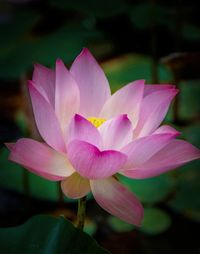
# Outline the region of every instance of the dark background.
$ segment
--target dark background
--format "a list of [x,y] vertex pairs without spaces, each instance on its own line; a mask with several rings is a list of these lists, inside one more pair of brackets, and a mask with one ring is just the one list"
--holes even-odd
[[[175,83],[180,89],[180,93],[170,109],[165,121],[175,127],[182,132],[181,138],[185,139],[200,148],[200,55],[199,51],[200,39],[200,29],[199,8],[198,1],[161,1],[151,0],[147,1],[113,0],[73,0],[45,0],[1,0],[0,5],[0,162],[0,226],[5,227],[19,225],[35,214],[45,213],[57,216],[64,213],[70,220],[75,221],[76,202],[64,199],[57,183],[49,182],[29,173],[19,166],[7,161],[8,152],[2,143],[14,141],[21,137],[28,137],[37,138],[37,136],[26,86],[26,80],[31,78],[34,63],[37,62],[53,68],[56,58],[62,58],[68,67],[83,48],[87,47],[101,64],[108,78],[113,92],[127,83],[136,79],[146,79],[146,83]],[[120,179],[142,200],[145,207],[145,218],[141,229],[136,229],[107,214],[98,207],[90,196],[88,201],[86,231],[94,236],[100,244],[107,248],[113,253],[140,253],[144,254],[159,253],[199,253],[200,189],[200,164],[197,160],[177,170],[161,176],[145,180],[129,180],[125,178]]]

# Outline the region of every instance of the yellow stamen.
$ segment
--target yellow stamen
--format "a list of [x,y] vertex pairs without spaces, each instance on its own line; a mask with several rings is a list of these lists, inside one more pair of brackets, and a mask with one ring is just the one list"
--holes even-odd
[[97,128],[103,124],[106,120],[106,119],[101,118],[89,117],[91,118],[86,119],[90,122]]

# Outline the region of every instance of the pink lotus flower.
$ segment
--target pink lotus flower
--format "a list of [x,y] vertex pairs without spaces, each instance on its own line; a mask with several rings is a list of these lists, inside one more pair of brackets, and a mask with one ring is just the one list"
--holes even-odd
[[11,151],[9,159],[22,165],[30,171],[47,179],[61,182],[61,186],[65,195],[72,198],[79,198],[84,196],[92,190],[95,199],[100,206],[110,213],[131,224],[140,225],[143,215],[143,209],[141,204],[133,194],[116,179],[115,174],[119,173],[129,177],[138,179],[152,177],[178,167],[192,160],[200,158],[200,151],[185,141],[175,139],[179,134],[175,129],[166,125],[159,127],[167,111],[172,100],[177,93],[177,89],[171,85],[145,85],[143,80],[134,81],[116,92],[111,96],[109,85],[104,73],[91,54],[86,48],[81,53],[75,60],[69,72],[61,60],[57,60],[55,71],[36,64],[33,76],[33,80],[28,83],[37,127],[45,143],[25,138],[19,140],[14,144],[6,144]]

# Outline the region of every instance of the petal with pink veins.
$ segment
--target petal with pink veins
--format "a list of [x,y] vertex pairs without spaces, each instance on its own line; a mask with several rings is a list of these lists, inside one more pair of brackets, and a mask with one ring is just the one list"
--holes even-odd
[[174,97],[177,93],[177,89],[166,89],[156,92],[152,93],[145,97],[142,101],[139,119],[138,123],[134,131],[134,138],[142,137],[151,134],[160,124],[164,118],[167,112],[171,102]]
[[50,181],[60,181],[65,179],[65,177],[63,176],[58,176],[52,175],[54,174],[40,172],[29,167],[26,167],[29,171],[30,172],[37,175]]
[[175,136],[175,137],[180,135],[180,132],[175,129],[172,127],[168,125],[163,125],[161,126],[157,129],[157,130],[152,133],[155,134],[171,134]]
[[154,134],[156,135],[152,135],[141,138],[138,139],[133,141],[126,146],[121,150],[124,154],[126,154],[128,158],[126,163],[123,168],[123,172],[125,169],[129,169],[137,167],[142,164],[148,160],[155,154],[158,152],[168,144],[171,140],[175,138],[176,137],[172,134]]
[[144,85],[144,80],[138,80],[131,83],[130,83],[113,94],[110,98],[105,104],[100,114],[100,117],[107,119],[109,119],[116,116],[120,114],[127,114],[129,119],[132,121],[133,127],[134,127],[137,122],[141,103],[143,95]]
[[18,140],[14,145],[9,145],[7,146],[11,151],[9,158],[10,160],[15,162],[23,166],[28,169],[32,172],[41,176],[45,178],[53,180],[57,179],[63,179],[63,177],[67,177],[71,175],[74,171],[73,167],[68,160],[66,155],[57,152],[45,144],[34,140],[30,139],[23,138]]
[[103,140],[104,148],[107,149],[111,149],[118,150],[130,142],[131,142],[132,138],[132,125],[130,121],[127,116],[128,115],[121,115],[105,122],[99,127],[99,131]]
[[148,85],[145,85],[144,92],[144,97],[152,93],[157,92],[162,90],[175,89],[175,85],[168,84],[164,84],[158,85],[159,84],[150,85],[146,84]]
[[167,171],[174,169],[183,165],[193,160],[195,160],[200,158],[200,150],[195,147],[187,142],[182,140],[173,140],[161,150],[144,163],[136,167],[131,170],[127,170],[123,172],[123,174],[129,177],[133,178],[137,178],[139,179],[153,177],[161,174]]
[[35,64],[34,66],[33,79],[34,84],[38,87],[37,88],[40,92],[49,102],[52,106],[54,109],[55,103],[55,71],[44,66],[39,64]]
[[68,122],[70,121],[72,116],[79,111],[80,97],[79,93],[79,89],[76,83],[71,74],[67,69],[62,61],[63,60],[58,59],[56,62],[56,77],[55,98],[55,111],[60,123],[63,130],[65,130],[66,127]]
[[80,54],[75,60],[72,65],[70,70],[79,87],[80,93],[80,109],[79,113],[85,117],[98,117],[101,109],[105,102],[111,95],[109,84],[105,75],[103,71],[92,55],[88,49],[84,48]]
[[111,150],[100,151],[97,147],[84,141],[74,140],[68,146],[68,157],[71,163],[75,169],[80,175],[89,179],[98,179],[108,177],[114,174],[119,171],[126,161],[126,155],[122,153],[117,151]]
[[85,141],[94,145],[98,147],[99,148],[101,148],[102,144],[102,139],[98,130],[95,126],[86,119],[83,117],[77,114],[72,118],[71,122],[70,122],[66,132],[66,137],[67,143],[69,143],[74,140],[80,140]]
[[15,146],[15,143],[4,143],[7,148],[11,151],[14,146]]
[[63,192],[67,197],[75,199],[81,198],[87,195],[90,191],[90,184],[88,179],[82,177],[77,173],[75,172],[70,176],[64,179],[61,183],[61,187]]
[[91,185],[91,189],[95,199],[99,205],[109,213],[115,216],[128,223],[133,224],[137,226],[140,226],[143,218],[143,208],[140,202],[135,196],[134,194],[130,192],[127,188],[120,183],[115,179],[115,178],[111,177],[110,178],[90,181]]
[[53,108],[40,93],[35,86],[33,82],[29,81],[29,89],[32,102],[33,110],[35,118],[36,123],[39,131],[42,137],[46,142],[49,145],[57,150],[61,152],[65,152],[67,150],[66,149],[62,132],[57,118],[55,114],[55,112]]

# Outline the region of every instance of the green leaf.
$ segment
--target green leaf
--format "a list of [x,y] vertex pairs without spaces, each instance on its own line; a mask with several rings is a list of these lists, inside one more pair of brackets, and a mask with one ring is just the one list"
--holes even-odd
[[69,221],[62,217],[56,218],[41,215],[41,216],[32,217],[31,219],[24,224],[20,226],[11,228],[4,228],[0,229],[0,239],[1,253],[18,254],[62,254],[66,253],[71,254],[92,254],[109,253],[98,245],[95,240],[85,233],[80,231],[73,226]]
[[133,230],[134,228],[134,226],[123,221],[116,217],[112,216],[110,216],[108,220],[109,225],[110,225],[115,232],[128,232]]
[[119,176],[121,182],[127,186],[128,186],[130,190],[136,194],[136,195],[142,202],[150,204],[162,201],[163,200],[174,190],[174,180],[168,175],[162,175],[157,177],[146,179],[138,180],[128,178],[123,176]]
[[142,224],[141,231],[153,235],[159,234],[165,231],[169,228],[171,224],[171,220],[168,214],[161,210],[156,208],[145,208],[144,215],[143,223]]

